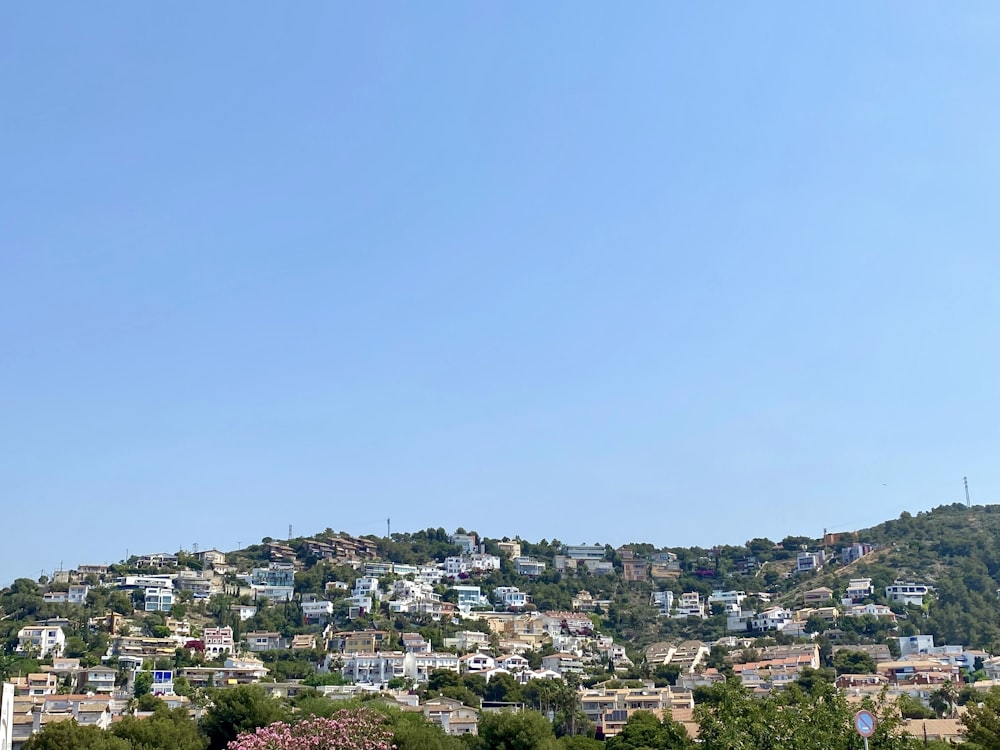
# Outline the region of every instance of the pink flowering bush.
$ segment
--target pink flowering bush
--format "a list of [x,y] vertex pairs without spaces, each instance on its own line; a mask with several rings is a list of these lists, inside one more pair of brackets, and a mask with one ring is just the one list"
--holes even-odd
[[385,725],[384,718],[371,710],[362,708],[353,710],[346,709],[339,711],[329,718],[312,718],[293,724],[277,722],[266,727],[258,728],[255,732],[242,735],[228,744],[228,750],[393,750],[392,734]]

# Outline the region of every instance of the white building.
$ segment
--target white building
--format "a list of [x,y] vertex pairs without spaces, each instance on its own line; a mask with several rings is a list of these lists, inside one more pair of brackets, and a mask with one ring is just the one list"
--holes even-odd
[[900,649],[900,657],[905,658],[912,655],[931,653],[934,649],[934,635],[921,634],[907,637],[898,637],[897,639]]
[[444,566],[444,571],[445,575],[453,578],[458,577],[464,574],[468,574],[470,570],[470,565],[467,559],[463,556],[450,556],[445,559]]
[[285,602],[292,601],[294,597],[294,590],[293,586],[254,585],[252,589],[255,597],[259,599],[266,599],[273,602]]
[[253,605],[234,604],[230,606],[230,611],[234,612],[241,622],[245,622],[257,614],[257,607]]
[[332,602],[324,600],[316,600],[301,603],[303,617],[306,623],[311,624],[325,624],[332,617],[334,607]]
[[351,597],[347,598],[349,608],[348,619],[354,620],[364,616],[372,612],[375,605],[372,596],[356,595]]
[[738,613],[740,610],[740,606],[747,596],[746,592],[733,590],[728,591],[718,590],[714,590],[708,598],[707,602],[710,607],[713,604],[723,604],[728,614]]
[[815,571],[823,567],[824,559],[822,554],[817,552],[800,552],[797,557],[796,566],[796,572],[801,573]]
[[475,553],[469,556],[469,561],[471,570],[479,572],[487,572],[500,569],[500,558],[494,555],[483,553]]
[[486,633],[478,631],[459,631],[452,637],[443,639],[443,645],[447,648],[454,648],[459,651],[463,652],[474,651],[487,648],[489,644],[489,637]]
[[846,589],[845,596],[842,603],[847,604],[856,604],[873,595],[874,589],[871,578],[857,578],[850,580]]
[[667,590],[666,591],[652,592],[650,600],[650,605],[658,608],[658,616],[670,617],[675,597],[673,591]]
[[705,610],[705,606],[698,592],[683,592],[677,606],[676,612],[672,615],[676,619],[685,619],[691,617],[706,618]]
[[381,594],[379,584],[379,578],[372,576],[363,576],[356,579],[354,587],[352,591],[352,596],[368,596],[376,600],[381,600]]
[[889,601],[907,605],[918,606],[922,606],[924,602],[924,598],[932,591],[931,587],[923,584],[908,582],[896,581],[891,585],[886,587],[886,596]]
[[475,533],[470,534],[466,533],[456,533],[450,536],[450,543],[459,547],[463,553],[468,554],[475,552],[478,545],[478,539]]
[[759,631],[766,631],[771,630],[778,631],[782,630],[792,622],[794,618],[792,612],[786,608],[780,607],[774,607],[768,609],[752,618],[751,623],[752,629]]
[[494,589],[493,593],[494,599],[498,606],[509,609],[520,609],[525,607],[528,602],[528,595],[520,591],[518,587],[508,586],[502,586]]
[[421,566],[415,575],[415,580],[426,584],[435,585],[441,582],[445,572],[438,568],[433,566]]
[[491,606],[489,600],[482,594],[479,586],[465,585],[459,585],[450,587],[457,592],[457,606],[459,610],[466,613],[472,608],[485,607]]
[[131,589],[155,587],[160,588],[173,588],[174,584],[175,575],[126,575],[116,579],[116,587],[123,589]]
[[87,603],[87,600],[91,587],[85,584],[75,584],[69,586],[67,593],[67,602],[71,604],[83,605]]
[[15,651],[23,653],[35,653],[41,658],[49,656],[61,656],[65,647],[66,637],[61,627],[50,627],[43,624],[24,627],[18,633],[18,645]]
[[526,556],[521,556],[513,559],[513,561],[517,574],[530,577],[539,576],[545,571],[545,563]]
[[869,616],[890,618],[895,621],[895,615],[888,606],[879,604],[867,603],[868,604],[846,605],[842,613],[843,617],[856,617]]
[[562,549],[562,555],[570,559],[583,560],[604,560],[606,557],[606,547],[603,545],[564,545]]
[[172,588],[165,588],[151,587],[145,589],[144,596],[144,611],[151,612],[167,612],[171,611],[174,600],[174,592]]
[[394,678],[409,678],[418,683],[426,682],[433,671],[441,669],[458,673],[460,669],[460,661],[458,655],[442,653],[421,653],[382,652],[378,653],[363,653],[346,655],[343,659],[342,674],[348,679],[356,683],[382,685]]
[[232,654],[235,650],[235,646],[233,636],[233,631],[231,627],[227,627],[205,628],[203,632],[203,640],[205,647],[205,655],[207,659],[213,659],[221,657],[224,654]]
[[466,655],[460,658],[460,664],[462,664],[465,672],[482,672],[494,669],[496,666],[496,661],[492,656],[483,653],[475,652]]

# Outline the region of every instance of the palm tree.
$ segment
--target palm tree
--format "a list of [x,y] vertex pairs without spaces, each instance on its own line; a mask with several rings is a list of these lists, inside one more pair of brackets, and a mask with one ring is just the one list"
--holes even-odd
[[951,681],[946,681],[939,689],[931,694],[928,701],[931,709],[941,718],[955,718],[958,698],[958,692],[954,685]]

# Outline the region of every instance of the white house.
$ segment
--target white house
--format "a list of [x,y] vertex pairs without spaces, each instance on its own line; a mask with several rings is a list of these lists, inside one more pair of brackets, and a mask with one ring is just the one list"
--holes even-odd
[[539,576],[545,571],[545,563],[526,556],[520,556],[513,559],[515,570],[518,575],[532,577]]
[[889,601],[907,605],[922,606],[924,602],[924,598],[932,591],[931,587],[923,584],[899,581],[897,580],[891,585],[886,587],[886,596]]
[[658,616],[670,616],[674,601],[675,595],[671,590],[652,592],[650,599],[650,604],[658,609]]
[[245,622],[254,616],[257,612],[257,607],[254,605],[234,604],[230,606],[230,611],[234,612],[240,620],[241,622]]
[[450,587],[457,592],[457,606],[460,611],[467,612],[474,607],[480,607],[489,606],[489,600],[482,594],[479,586],[463,585]]
[[61,627],[54,627],[42,625],[34,625],[22,628],[18,633],[18,644],[16,651],[24,653],[29,652],[36,653],[41,658],[48,656],[61,656],[65,647],[66,637]]
[[845,596],[842,603],[847,604],[856,604],[873,595],[874,589],[871,578],[857,578],[850,580],[846,589]]
[[83,688],[91,692],[102,694],[110,694],[114,692],[117,673],[115,669],[103,666],[95,666],[86,669],[83,673],[81,680],[83,683]]
[[496,661],[491,655],[480,653],[474,653],[461,657],[460,662],[466,672],[480,672],[490,670],[496,668]]
[[530,662],[524,657],[517,654],[508,654],[500,656],[497,660],[497,667],[512,672],[519,672],[530,668]]
[[684,619],[692,617],[706,618],[705,610],[705,606],[698,592],[683,592],[677,606],[677,610],[672,616],[677,619]]
[[508,586],[502,586],[494,589],[493,593],[494,599],[498,605],[508,609],[520,609],[525,607],[528,602],[528,595],[520,591],[518,587]]
[[332,617],[334,608],[332,602],[324,600],[303,601],[301,606],[303,617],[306,623],[313,624],[325,624]]
[[895,621],[895,615],[888,606],[879,604],[867,603],[868,604],[846,605],[842,614],[846,617],[859,617],[867,615],[869,616],[890,618]]
[[718,603],[725,605],[728,611],[739,612],[739,607],[747,596],[746,592],[733,590],[728,591],[718,590],[713,590],[707,601],[709,605]]
[[426,682],[432,672],[440,668],[459,673],[459,657],[453,654],[430,653],[379,652],[381,653],[363,653],[346,655],[343,659],[342,674],[355,683],[374,684],[383,684],[394,678],[408,677],[416,682]]
[[752,629],[760,631],[773,630],[780,631],[793,621],[793,613],[786,608],[780,607],[774,607],[768,609],[752,618],[751,623]]
[[468,560],[463,556],[453,556],[445,558],[444,569],[445,575],[452,577],[457,577],[461,575],[466,574],[470,571],[470,565]]
[[487,572],[500,569],[500,558],[494,555],[483,553],[472,553],[468,558],[470,570],[475,571]]
[[463,553],[468,554],[473,553],[478,545],[478,539],[476,533],[456,533],[450,536],[450,543],[460,548]]
[[541,663],[543,669],[550,670],[557,673],[561,676],[568,673],[582,673],[584,668],[583,662],[575,654],[565,653],[558,653],[543,657]]
[[379,584],[379,578],[372,576],[363,576],[356,579],[354,587],[352,591],[352,596],[369,596],[376,600],[381,600],[381,594]]
[[87,600],[91,586],[84,584],[69,585],[67,596],[67,603],[74,604],[83,605],[87,603]]
[[897,641],[900,648],[901,659],[912,655],[923,654],[927,654],[934,650],[934,636],[927,634],[919,634],[912,636],[897,637]]
[[233,636],[233,631],[231,627],[227,627],[205,628],[203,632],[203,640],[205,647],[205,655],[207,659],[214,659],[226,654],[232,654],[235,650],[235,646]]
[[800,552],[797,557],[796,566],[796,572],[800,573],[818,570],[823,567],[824,559],[822,553],[804,552]]
[[454,636],[443,639],[443,645],[447,648],[454,648],[463,652],[488,647],[489,641],[489,637],[486,633],[479,631],[458,631]]
[[421,566],[415,575],[417,581],[432,585],[438,584],[444,576],[444,571],[434,566]]
[[293,586],[254,585],[252,588],[254,596],[260,599],[266,599],[273,602],[286,602],[291,601],[294,597],[294,590]]
[[151,587],[145,589],[144,596],[144,611],[151,612],[167,612],[171,611],[173,604],[174,590],[170,588]]
[[373,611],[374,603],[372,596],[356,595],[346,599],[349,607],[348,619],[353,620],[365,616]]
[[123,589],[131,589],[155,587],[160,588],[173,588],[174,584],[175,575],[126,575],[116,579],[116,587]]

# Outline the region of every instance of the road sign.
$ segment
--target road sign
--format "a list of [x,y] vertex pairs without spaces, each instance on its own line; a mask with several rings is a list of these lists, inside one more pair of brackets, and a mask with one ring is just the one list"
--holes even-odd
[[854,717],[854,727],[860,736],[866,739],[872,736],[875,730],[876,722],[875,718],[868,710],[861,710],[856,713]]

